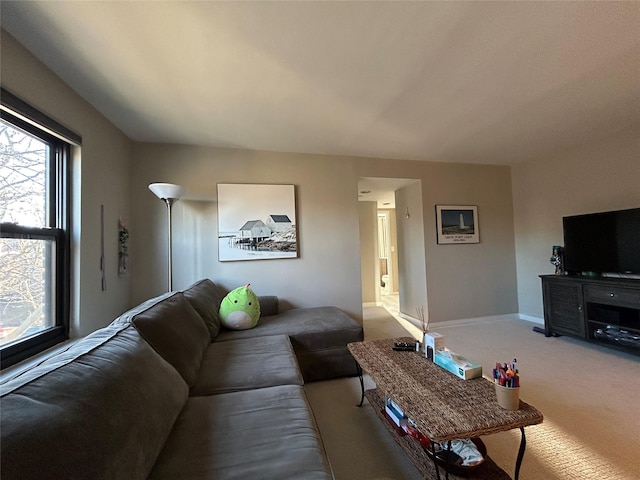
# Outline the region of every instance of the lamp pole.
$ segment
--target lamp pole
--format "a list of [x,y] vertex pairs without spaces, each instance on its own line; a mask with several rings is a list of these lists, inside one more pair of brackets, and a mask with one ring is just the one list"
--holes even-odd
[[168,219],[168,291],[171,292],[172,290],[172,208],[177,199],[173,198],[166,198],[162,199],[165,203],[167,207]]
[[165,183],[153,183],[149,185],[149,189],[166,204],[167,208],[168,230],[168,260],[167,264],[168,286],[168,291],[172,292],[172,208],[174,203],[178,200],[186,193],[186,189],[178,185]]

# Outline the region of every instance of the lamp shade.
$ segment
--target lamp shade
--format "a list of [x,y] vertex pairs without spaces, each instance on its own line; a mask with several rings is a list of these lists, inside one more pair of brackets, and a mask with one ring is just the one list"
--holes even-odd
[[149,185],[149,189],[160,199],[179,199],[186,194],[186,188],[179,185],[167,183],[153,183]]

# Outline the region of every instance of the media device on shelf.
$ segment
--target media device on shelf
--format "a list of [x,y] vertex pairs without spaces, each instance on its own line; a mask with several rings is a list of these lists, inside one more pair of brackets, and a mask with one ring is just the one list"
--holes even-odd
[[563,217],[564,247],[564,268],[567,274],[572,275],[595,276],[613,276],[635,278],[640,278],[640,208],[628,209]]

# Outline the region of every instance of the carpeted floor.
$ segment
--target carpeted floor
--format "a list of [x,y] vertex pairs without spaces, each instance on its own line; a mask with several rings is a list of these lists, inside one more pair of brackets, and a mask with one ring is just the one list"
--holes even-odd
[[[517,357],[522,382],[521,398],[539,409],[546,417],[542,424],[526,428],[527,448],[520,475],[521,480],[630,480],[640,478],[640,358],[613,350],[592,345],[565,337],[549,338],[532,331],[533,324],[513,318],[501,317],[477,321],[436,324],[430,329],[444,335],[449,348],[482,364],[486,375],[497,361],[507,361]],[[357,377],[306,384],[305,389],[316,416],[335,475],[336,480],[413,480],[421,477],[389,435],[366,402],[363,408],[355,407],[361,394]],[[367,339],[407,336],[412,328],[398,322],[382,307],[366,307],[365,312],[365,335]],[[519,430],[483,437],[491,459],[512,475],[520,437]],[[373,388],[373,382],[365,375],[366,387]]]

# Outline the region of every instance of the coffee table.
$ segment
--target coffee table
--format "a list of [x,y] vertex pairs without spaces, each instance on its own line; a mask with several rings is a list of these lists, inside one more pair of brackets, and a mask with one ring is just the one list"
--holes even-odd
[[[520,468],[526,445],[524,427],[541,423],[544,417],[537,409],[521,400],[519,410],[506,410],[498,405],[493,382],[484,378],[463,380],[430,361],[421,352],[394,351],[392,347],[396,341],[416,341],[410,338],[398,338],[349,343],[348,347],[358,366],[362,391],[361,406],[365,395],[362,368],[366,371],[375,383],[380,396],[388,395],[415,424],[418,430],[435,442],[442,444],[454,439],[472,438],[518,428],[521,432],[521,440],[515,467],[514,479],[518,480]],[[440,478],[438,466],[434,461],[436,478]],[[478,468],[479,473],[485,466]]]

